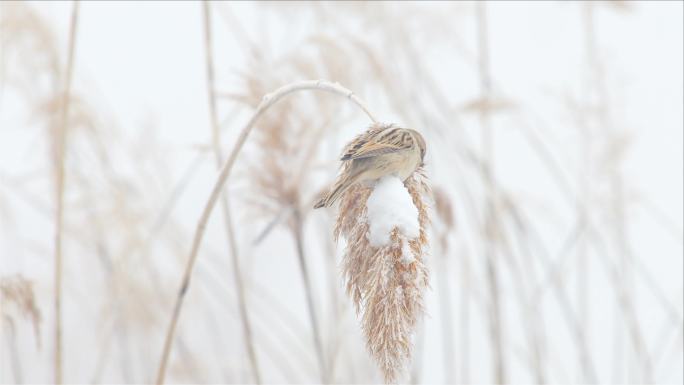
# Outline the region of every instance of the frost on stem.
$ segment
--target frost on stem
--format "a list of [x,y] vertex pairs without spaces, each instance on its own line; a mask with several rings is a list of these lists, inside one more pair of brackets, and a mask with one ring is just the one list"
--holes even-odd
[[361,317],[361,324],[368,348],[379,366],[387,383],[395,383],[411,359],[412,339],[418,319],[423,313],[423,296],[428,283],[428,272],[424,262],[427,246],[426,230],[429,223],[427,202],[430,192],[423,169],[419,168],[403,183],[395,177],[384,177],[373,186],[356,185],[347,190],[341,198],[335,230],[335,237],[344,236],[347,242],[342,265],[348,295],[352,298],[357,312]]

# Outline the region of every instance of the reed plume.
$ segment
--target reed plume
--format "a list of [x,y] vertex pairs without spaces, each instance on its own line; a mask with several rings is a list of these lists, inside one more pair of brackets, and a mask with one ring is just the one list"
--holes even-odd
[[20,275],[0,277],[0,317],[9,322],[13,321],[9,308],[14,305],[22,317],[31,321],[33,328],[35,337],[38,345],[40,345],[40,325],[42,318],[41,313],[36,304],[33,286],[33,282]]
[[429,223],[427,200],[431,193],[424,171],[420,166],[404,183],[417,210],[419,230],[417,237],[411,239],[401,227],[393,227],[388,244],[373,247],[369,221],[368,202],[374,188],[357,184],[348,189],[341,198],[334,234],[336,239],[341,235],[346,239],[347,245],[343,256],[342,269],[346,285],[346,291],[353,301],[357,314],[361,316],[361,324],[368,349],[378,365],[387,384],[396,382],[411,358],[412,340],[417,322],[423,313],[423,301],[425,289],[428,285],[428,271],[424,261],[428,244],[426,230]]
[[[21,275],[0,276],[0,327],[2,340],[6,340],[9,352],[10,362],[15,383],[23,383],[24,381],[16,329],[15,315],[25,319],[29,320],[32,324],[37,346],[41,346],[40,335],[41,314],[36,304],[33,288],[33,282],[28,280]],[[16,311],[10,311],[12,307]]]

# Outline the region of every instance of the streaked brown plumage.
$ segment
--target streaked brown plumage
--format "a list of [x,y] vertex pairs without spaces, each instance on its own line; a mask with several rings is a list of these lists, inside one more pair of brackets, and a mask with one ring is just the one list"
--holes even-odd
[[340,160],[344,161],[342,171],[337,180],[326,196],[315,204],[313,208],[329,207],[350,187],[356,183],[369,182],[393,173],[403,181],[411,175],[423,162],[426,150],[425,142],[421,134],[415,130],[407,128],[402,128],[392,124],[374,124],[364,133],[358,136],[350,143],[346,147]]

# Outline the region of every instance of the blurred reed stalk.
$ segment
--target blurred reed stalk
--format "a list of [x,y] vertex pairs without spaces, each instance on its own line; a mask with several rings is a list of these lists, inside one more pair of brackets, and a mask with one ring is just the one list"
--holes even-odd
[[[583,382],[588,383],[597,383],[597,376],[595,368],[590,352],[587,336],[580,317],[576,314],[572,307],[572,299],[565,291],[561,274],[561,268],[562,262],[552,261],[551,254],[541,245],[539,233],[535,230],[534,222],[526,217],[523,211],[513,210],[520,237],[526,239],[530,246],[536,243],[537,258],[547,272],[548,282],[564,314],[564,319],[567,326],[578,346],[578,357],[581,367]],[[553,178],[559,189],[570,203],[578,206],[582,204],[581,198],[574,195],[571,182],[563,177],[563,170],[555,158],[552,149],[548,147],[545,141],[531,129],[525,131],[527,141],[535,151],[540,160]],[[582,232],[586,232],[585,236],[589,237],[591,225],[587,206],[581,206],[579,212],[583,211],[586,215],[578,221],[577,225],[564,245],[561,257],[570,253],[571,247],[582,237]],[[542,291],[537,291],[536,298],[533,302],[538,302]],[[594,246],[589,242],[585,242],[589,246]]]
[[14,382],[18,384],[23,383],[23,374],[19,346],[17,342],[16,324],[14,318],[9,310],[10,305],[14,305],[20,316],[28,321],[32,324],[37,347],[40,348],[41,343],[40,328],[42,316],[36,304],[33,287],[34,283],[19,275],[13,276],[4,276],[0,277],[0,330],[7,330],[0,335],[6,337],[7,347],[10,353],[10,364]]
[[449,260],[450,254],[449,239],[449,235],[454,229],[454,223],[452,205],[446,192],[434,187],[433,192],[436,215],[440,225],[436,233],[437,242],[438,248],[436,249],[439,255],[438,262],[437,275],[439,288],[441,324],[442,324],[442,349],[445,380],[445,383],[450,384],[455,383],[455,364],[454,366],[455,355],[454,350],[452,304],[451,293],[449,283]]
[[[581,167],[578,168],[578,181],[579,191],[575,198],[578,217],[577,222],[577,247],[576,251],[577,267],[577,282],[578,322],[581,328],[587,331],[590,320],[587,291],[590,271],[588,264],[589,241],[588,236],[589,206],[591,199],[591,185],[590,180],[592,171],[592,132],[582,110],[578,115],[579,124],[584,130],[578,154]],[[595,374],[590,366],[589,362],[586,358],[580,360],[581,370],[581,378],[577,381],[590,382],[596,382]],[[583,10],[587,12],[590,4],[583,5]],[[590,90],[586,89],[586,95],[590,95]],[[589,21],[585,14],[584,22]],[[589,40],[587,32],[585,37]]]
[[238,155],[257,121],[269,108],[288,95],[305,90],[315,90],[328,92],[348,99],[363,111],[373,123],[377,121],[362,101],[351,91],[338,84],[320,80],[298,81],[281,87],[271,93],[264,95],[261,101],[251,117],[240,133],[234,146],[228,158],[223,165],[199,219],[193,241],[180,286],[173,308],[170,322],[167,329],[157,374],[156,384],[164,384],[166,369],[177,324],[183,302],[191,280],[193,269],[209,218],[234,165]]
[[[628,241],[628,231],[625,219],[625,187],[620,168],[625,150],[623,140],[624,131],[619,130],[613,123],[609,112],[610,102],[608,91],[605,82],[606,75],[599,57],[595,27],[595,4],[589,2],[583,5],[583,17],[585,32],[585,46],[588,64],[597,98],[593,110],[597,121],[602,129],[606,130],[608,136],[610,184],[612,205],[609,209],[611,213],[613,225],[613,238],[618,255],[620,268],[619,272],[614,276],[618,300],[618,305],[622,313],[616,317],[616,330],[620,331],[624,322],[633,346],[633,351],[638,357],[637,361],[641,363],[642,375],[641,381],[648,383],[653,382],[651,359],[639,325],[633,302],[636,297],[632,292],[634,281],[634,268],[635,262]],[[631,351],[627,350],[627,358],[628,382],[633,381],[630,375],[634,367],[631,363]],[[616,345],[622,339],[617,335]],[[616,382],[623,382],[616,377]],[[623,350],[617,348],[616,353]]]
[[[499,292],[498,268],[495,261],[497,253],[497,244],[499,235],[498,202],[498,196],[494,182],[494,164],[493,135],[489,117],[489,108],[482,108],[479,115],[483,152],[485,186],[487,191],[485,206],[484,230],[485,234],[485,259],[490,301],[490,335],[492,346],[492,353],[494,357],[494,376],[495,382],[501,384],[506,383],[506,368],[503,351],[502,340],[503,340]],[[487,107],[491,98],[491,85],[487,23],[486,2],[477,3],[478,51],[479,74],[481,91],[481,99]]]
[[[229,250],[238,302],[240,318],[243,330],[245,347],[247,351],[253,378],[258,385],[262,382],[255,350],[251,324],[247,309],[244,285],[231,214],[227,192],[224,192],[221,197],[221,206],[223,214],[224,222],[228,237]],[[223,161],[220,146],[220,132],[217,114],[215,88],[215,77],[213,61],[211,7],[209,1],[203,1],[204,28],[208,95],[212,136],[212,145],[217,169],[221,167]]]
[[[592,134],[588,126],[584,123],[584,129],[579,150],[579,157],[578,161],[582,165],[578,169],[578,180],[579,190],[576,199],[576,211],[579,217],[577,221],[577,230],[578,234],[576,255],[577,263],[577,294],[579,321],[583,329],[588,330],[587,326],[591,320],[587,292],[588,282],[591,282],[589,277],[590,271],[588,268],[588,241],[587,237],[588,229],[587,225],[588,217],[588,207],[591,197],[591,185],[590,180],[593,169],[591,160],[592,154]],[[588,383],[591,376],[591,372],[586,360],[581,360],[581,379],[577,380]]]
[[330,378],[323,351],[320,328],[316,313],[313,296],[313,291],[306,261],[306,257],[304,252],[303,229],[303,223],[300,208],[296,207],[293,214],[292,234],[294,238],[296,246],[296,250],[303,282],[305,286],[305,291],[308,311],[310,319],[318,362],[321,375],[321,379],[323,384],[329,383]]
[[68,52],[64,83],[62,87],[61,106],[59,113],[59,119],[55,137],[55,167],[54,171],[55,179],[56,208],[55,223],[55,243],[54,254],[55,258],[54,281],[55,336],[54,357],[54,380],[56,384],[62,384],[62,364],[63,360],[62,353],[62,281],[63,269],[62,255],[63,221],[64,192],[66,139],[68,126],[70,95],[78,17],[79,7],[79,2],[75,0],[72,4],[68,45]]
[[463,356],[460,367],[461,371],[460,376],[460,380],[462,384],[470,384],[470,367],[469,363],[470,345],[470,308],[471,276],[468,252],[464,252],[460,259],[461,263],[461,273],[460,278],[463,280],[461,292],[459,299],[461,303],[460,310],[460,336]]
[[[337,263],[335,257],[335,245],[330,237],[326,234],[322,237],[325,241],[323,254],[326,255],[325,264],[329,282],[329,297],[331,311],[329,340],[333,341],[328,345],[326,366],[332,383],[335,378],[335,368],[340,358],[346,355],[347,351],[340,331],[341,317],[343,313],[338,295],[338,272]],[[327,217],[325,217],[325,226],[320,228],[327,229],[331,227]],[[353,367],[348,370],[353,373]]]

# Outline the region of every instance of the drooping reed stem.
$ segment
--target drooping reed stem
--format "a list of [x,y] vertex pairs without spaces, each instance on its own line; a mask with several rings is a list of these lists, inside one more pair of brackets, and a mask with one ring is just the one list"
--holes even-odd
[[338,84],[320,80],[311,80],[292,83],[284,86],[269,94],[265,95],[250,119],[242,130],[228,158],[223,165],[199,219],[180,286],[174,305],[169,325],[167,329],[156,380],[157,385],[164,383],[165,375],[175,331],[185,295],[189,286],[195,261],[205,232],[207,223],[224,185],[245,142],[256,122],[270,107],[285,97],[293,93],[304,90],[319,90],[335,94],[347,98],[360,108],[373,122],[377,121],[362,101],[351,91]]
[[[240,319],[242,324],[245,345],[253,377],[257,384],[261,384],[261,377],[253,340],[252,329],[248,312],[242,273],[228,198],[225,192],[221,198],[221,204],[225,227],[227,232],[230,256],[238,302]],[[216,104],[212,38],[211,9],[209,2],[203,1],[205,47],[207,72],[207,84],[212,134],[212,146],[217,168],[221,167],[222,157],[220,146],[220,135]]]
[[55,227],[55,247],[54,252],[55,258],[54,281],[55,336],[54,357],[54,380],[57,385],[62,383],[62,303],[62,277],[63,273],[62,250],[63,229],[65,162],[66,138],[68,126],[69,106],[77,24],[78,20],[79,2],[74,0],[72,7],[68,45],[67,61],[61,99],[55,146],[55,184],[56,204]]

